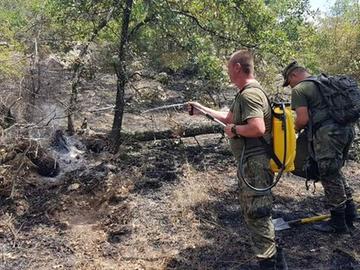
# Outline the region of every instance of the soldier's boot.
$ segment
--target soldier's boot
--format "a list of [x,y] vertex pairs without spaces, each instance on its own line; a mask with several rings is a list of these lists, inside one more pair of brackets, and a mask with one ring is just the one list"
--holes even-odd
[[264,259],[259,261],[259,266],[261,270],[274,270],[278,269],[276,267],[276,255],[270,258]]
[[277,247],[276,260],[276,270],[288,270],[288,266],[286,260],[284,252],[282,247]]
[[330,211],[331,215],[330,219],[329,220],[322,223],[313,225],[313,228],[318,231],[329,233],[349,233],[349,229],[348,228],[345,219],[345,209],[343,208],[338,208]]
[[353,222],[359,220],[359,216],[357,212],[356,206],[353,200],[351,199],[346,202],[345,214],[345,218],[347,226],[350,228],[354,228]]

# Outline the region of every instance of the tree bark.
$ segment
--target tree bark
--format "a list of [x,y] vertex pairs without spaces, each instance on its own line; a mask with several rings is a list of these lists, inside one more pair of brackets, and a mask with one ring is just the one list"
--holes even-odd
[[118,62],[116,67],[117,85],[117,90],[114,113],[114,117],[111,134],[110,135],[112,152],[115,153],[117,152],[121,143],[121,132],[123,116],[125,103],[124,99],[125,91],[125,86],[127,82],[126,69],[125,59],[128,40],[128,35],[130,18],[132,10],[133,0],[126,0],[125,8],[124,8],[122,24],[121,33],[121,37],[118,50]]
[[29,122],[33,122],[34,113],[34,109],[36,106],[36,100],[37,96],[40,92],[41,88],[41,69],[39,53],[39,49],[38,42],[40,34],[38,30],[37,36],[34,39],[34,52],[31,56],[30,68],[29,73],[30,73],[29,80],[27,88],[28,86],[29,93],[27,98],[28,102],[26,106],[25,120]]

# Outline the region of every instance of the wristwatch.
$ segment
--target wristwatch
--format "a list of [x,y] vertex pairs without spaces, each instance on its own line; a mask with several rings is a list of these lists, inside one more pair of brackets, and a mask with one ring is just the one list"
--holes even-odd
[[236,136],[237,136],[236,125],[233,125],[231,128],[231,132]]

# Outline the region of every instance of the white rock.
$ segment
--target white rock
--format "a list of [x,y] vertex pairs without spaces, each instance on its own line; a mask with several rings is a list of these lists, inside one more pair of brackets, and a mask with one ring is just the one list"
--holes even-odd
[[79,189],[80,185],[79,183],[75,183],[71,184],[68,188],[68,191],[73,191]]

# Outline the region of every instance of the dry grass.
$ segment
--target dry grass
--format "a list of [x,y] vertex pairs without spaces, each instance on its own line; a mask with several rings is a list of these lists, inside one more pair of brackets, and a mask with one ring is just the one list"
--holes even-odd
[[184,163],[182,170],[184,177],[180,179],[180,184],[174,192],[174,206],[178,209],[185,211],[189,210],[193,207],[199,204],[208,202],[213,199],[209,191],[213,188],[210,180],[209,182],[209,173],[198,172],[188,163]]

